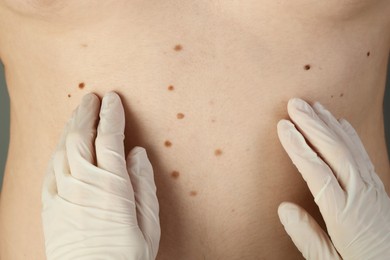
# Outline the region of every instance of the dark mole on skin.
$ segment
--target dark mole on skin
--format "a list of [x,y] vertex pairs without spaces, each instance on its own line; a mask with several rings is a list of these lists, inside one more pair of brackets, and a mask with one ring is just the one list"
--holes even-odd
[[367,52],[367,57],[370,56],[370,51]]
[[310,70],[311,66],[308,64],[304,66],[305,71],[306,70]]
[[184,118],[184,114],[182,113],[178,113],[177,116],[178,119],[183,119]]
[[331,99],[332,98],[335,96],[331,95]]
[[169,87],[168,85],[168,90],[171,91],[175,90],[174,89],[174,86],[170,85]]
[[220,156],[222,154],[222,150],[220,149],[216,149],[214,153],[215,153],[216,156]]
[[71,96],[71,94],[70,94],[67,95],[69,99]]
[[176,51],[181,51],[183,49],[182,45],[178,44],[174,47],[175,52]]
[[172,171],[171,176],[173,179],[178,179],[180,175],[181,174],[177,171]]
[[340,97],[343,97],[345,95],[342,93],[341,92]]
[[191,191],[190,192],[190,196],[196,196],[197,195],[197,191],[193,190]]
[[85,87],[85,83],[81,82],[83,83],[79,83],[79,87],[78,85],[79,89],[83,89]]
[[164,143],[166,147],[168,147],[172,146],[172,143],[171,142],[167,140],[168,141],[164,141],[166,142]]

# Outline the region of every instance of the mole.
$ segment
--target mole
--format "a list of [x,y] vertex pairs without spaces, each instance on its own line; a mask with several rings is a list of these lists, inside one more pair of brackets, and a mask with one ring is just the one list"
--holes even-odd
[[168,90],[171,91],[175,90],[174,89],[174,87],[175,86],[172,85],[168,86]]
[[172,145],[172,143],[168,140],[166,140],[164,144],[165,144],[166,147],[171,147]]
[[193,190],[191,191],[190,192],[190,196],[196,196],[197,195],[197,191]]
[[180,175],[181,174],[177,171],[172,171],[171,176],[173,179],[178,179]]
[[311,66],[308,64],[304,66],[305,71],[306,70],[310,70]]
[[178,119],[183,119],[184,118],[184,114],[182,113],[178,113],[177,116]]
[[67,95],[69,99],[71,96],[71,94],[70,94]]
[[78,87],[80,88],[78,89],[83,89],[85,87],[85,83],[81,82],[82,83],[79,83]]
[[176,51],[181,51],[183,49],[182,45],[178,44],[174,47],[175,52]]
[[231,212],[235,212],[235,209],[232,209]]
[[368,51],[366,55],[368,56],[366,57],[370,56],[370,51]]
[[222,154],[222,150],[220,149],[216,149],[214,153],[215,153],[216,156],[220,156]]
[[212,119],[211,122],[213,122],[213,123],[217,121],[214,119]]
[[331,95],[331,99],[332,98],[335,96]]
[[342,93],[341,92],[340,97],[343,97],[345,95]]

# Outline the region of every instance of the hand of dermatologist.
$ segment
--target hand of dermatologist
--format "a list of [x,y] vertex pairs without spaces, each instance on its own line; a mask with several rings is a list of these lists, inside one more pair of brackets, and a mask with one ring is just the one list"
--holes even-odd
[[119,96],[113,92],[109,92],[103,98],[101,108],[99,99],[95,94],[89,94],[85,95],[79,107],[75,110],[64,131],[50,163],[44,181],[42,195],[42,219],[45,241],[47,260],[90,259],[136,259],[143,260],[155,259],[158,250],[160,237],[159,206],[157,198],[152,166],[149,161],[145,149],[141,147],[135,147],[128,155],[126,160],[124,153],[124,129],[125,125],[124,110]]
[[[278,213],[281,221],[290,237],[306,259],[379,259],[390,259],[390,200],[385,190],[383,183],[375,172],[374,167],[361,141],[353,127],[344,119],[338,120],[318,102],[311,106],[302,100],[294,98],[288,102],[288,113],[294,124],[288,120],[281,120],[278,124],[278,132],[279,138],[284,148],[306,182],[319,208],[325,222],[330,238],[304,209],[292,203],[284,202],[279,206]],[[306,143],[305,139],[310,143],[311,147]]]

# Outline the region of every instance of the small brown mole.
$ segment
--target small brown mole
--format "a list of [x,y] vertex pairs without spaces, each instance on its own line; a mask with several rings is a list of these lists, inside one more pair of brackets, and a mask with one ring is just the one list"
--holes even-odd
[[368,51],[366,55],[367,55],[368,58],[370,55],[370,51]]
[[177,116],[178,119],[183,119],[185,115],[182,113],[178,113]]
[[85,83],[81,82],[82,83],[79,83],[78,87],[80,88],[78,89],[83,89],[85,87]]
[[344,93],[342,93],[341,92],[340,97],[343,97],[344,95]]
[[168,86],[168,90],[171,91],[175,90],[174,89],[174,87],[175,86],[172,85]]
[[174,50],[177,51],[181,51],[183,49],[182,45],[178,44],[176,46],[175,44]]
[[213,123],[217,121],[214,119],[212,119],[211,122],[213,122]]
[[174,170],[173,172],[172,170],[171,177],[174,179],[178,179],[180,175],[180,173],[179,172]]
[[311,65],[308,64],[304,66],[305,71],[306,70],[310,70],[311,69]]
[[235,212],[235,209],[232,209],[231,212]]
[[197,195],[197,191],[193,190],[191,191],[190,192],[190,196],[196,196]]
[[165,146],[167,147],[171,147],[172,145],[172,143],[168,140],[167,139],[164,143]]
[[216,149],[214,153],[216,156],[220,156],[222,154],[222,150],[220,149]]
[[335,96],[331,95],[331,99],[332,98]]
[[71,94],[70,94],[67,95],[69,99],[71,96]]

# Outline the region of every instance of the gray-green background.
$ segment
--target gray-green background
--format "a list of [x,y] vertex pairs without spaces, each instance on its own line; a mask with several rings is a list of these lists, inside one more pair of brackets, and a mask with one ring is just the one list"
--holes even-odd
[[[9,99],[6,87],[3,70],[2,64],[0,62],[0,188],[2,185],[2,181],[7,153],[9,138]],[[384,103],[385,125],[387,140],[387,145],[390,152],[390,67],[388,67],[388,73]]]

